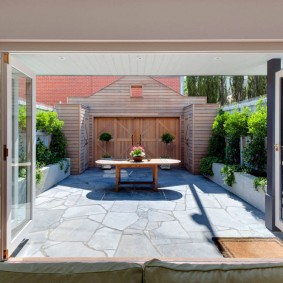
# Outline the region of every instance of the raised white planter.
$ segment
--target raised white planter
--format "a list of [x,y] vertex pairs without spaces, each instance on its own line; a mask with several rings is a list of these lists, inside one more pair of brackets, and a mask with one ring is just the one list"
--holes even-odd
[[[101,165],[101,169],[105,169],[103,170],[107,169],[111,169],[113,167],[109,164],[103,164],[105,165]],[[100,158],[103,160],[112,160],[112,157],[108,157],[110,158]]]
[[[70,158],[65,158],[67,159],[63,161],[64,165],[62,170],[60,169],[60,165],[59,163],[46,166],[41,169],[43,173],[43,177],[40,183],[36,185],[36,196],[46,190],[57,184],[59,182],[66,178],[70,175]],[[65,169],[67,165],[67,161],[69,165],[66,173],[65,174]]]
[[221,186],[225,189],[241,198],[261,211],[265,213],[265,193],[260,189],[256,191],[253,184],[254,180],[256,177],[246,173],[238,172],[234,172],[235,178],[235,182],[231,187],[225,184],[224,183],[223,178],[224,178],[221,174],[221,170],[224,165],[219,163],[213,163],[213,170],[214,176],[208,176],[211,180]]
[[[55,185],[59,182],[66,178],[70,175],[70,158],[65,158],[67,159],[63,161],[64,165],[64,166],[63,170],[60,169],[60,165],[59,163],[50,165],[47,166],[42,168],[41,170],[43,173],[43,177],[38,185],[37,183],[36,186],[36,196]],[[21,190],[19,190],[25,192],[24,187],[26,186],[26,182],[25,179],[19,179],[18,185]],[[69,165],[66,174],[65,172],[66,167],[67,165],[67,161]]]

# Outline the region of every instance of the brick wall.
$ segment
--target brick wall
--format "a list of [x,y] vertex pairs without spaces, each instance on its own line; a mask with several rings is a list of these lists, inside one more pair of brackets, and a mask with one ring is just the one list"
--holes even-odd
[[152,77],[156,80],[167,86],[178,93],[180,93],[180,77]]
[[92,94],[97,92],[107,86],[119,79],[121,77],[115,76],[52,76],[37,76],[36,83],[37,98],[37,102],[42,103],[49,105],[54,105],[60,103],[67,103],[67,98],[71,96],[77,96],[86,97]]
[[[60,103],[67,103],[67,98],[73,96],[78,97],[87,97],[97,92],[113,83],[121,78],[120,76],[37,76],[36,83],[37,98],[37,102],[53,106]],[[152,77],[156,80],[167,86],[175,91],[179,93],[180,89],[180,77]]]

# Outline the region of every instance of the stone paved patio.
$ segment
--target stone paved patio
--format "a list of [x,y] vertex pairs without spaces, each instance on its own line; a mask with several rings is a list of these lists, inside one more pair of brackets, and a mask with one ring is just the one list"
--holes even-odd
[[[183,169],[159,170],[159,192],[154,192],[150,187],[136,186],[122,187],[118,193],[115,192],[115,170],[90,169],[78,176],[71,176],[53,188],[41,194],[36,200],[34,227],[25,244],[16,256],[21,257],[125,257],[174,258],[178,257],[203,258],[215,258],[222,257],[212,240],[214,236],[243,237],[275,237],[272,233],[264,227],[264,214],[223,189],[209,180],[201,176],[195,176]],[[122,177],[129,180],[150,179],[151,173],[148,169],[138,170],[122,170]]]

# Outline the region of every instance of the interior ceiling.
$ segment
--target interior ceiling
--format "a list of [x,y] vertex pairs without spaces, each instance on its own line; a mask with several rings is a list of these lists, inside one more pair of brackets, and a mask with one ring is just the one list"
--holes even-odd
[[19,53],[11,55],[28,67],[37,75],[144,75],[159,76],[192,75],[266,75],[267,61],[273,58],[283,58],[283,53]]

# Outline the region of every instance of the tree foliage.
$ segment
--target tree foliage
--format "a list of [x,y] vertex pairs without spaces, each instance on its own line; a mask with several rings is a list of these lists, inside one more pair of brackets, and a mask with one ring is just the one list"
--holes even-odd
[[36,129],[51,134],[57,131],[61,131],[64,124],[64,122],[58,119],[58,115],[57,113],[52,111],[48,112],[44,111],[39,111],[36,116]]
[[226,76],[220,76],[219,79],[219,88],[218,103],[222,106],[226,104],[227,102],[228,91],[227,82]]
[[227,141],[226,150],[226,163],[229,164],[236,164],[240,163],[240,146],[239,144],[241,135],[242,136],[246,136],[248,132],[248,127],[249,109],[245,108],[241,113],[238,109],[229,114],[227,119],[225,123],[224,124],[224,128],[226,135],[226,143]]
[[252,113],[248,120],[248,133],[250,136],[250,140],[247,144],[244,151],[244,161],[246,166],[251,172],[255,170],[259,172],[264,172],[266,166],[267,154],[265,144],[265,138],[267,134],[267,107],[263,106],[262,100],[259,100],[256,107],[256,112]]
[[225,132],[224,125],[228,117],[228,113],[223,111],[221,108],[218,112],[217,116],[215,118],[212,128],[212,135],[209,141],[208,151],[208,155],[210,156],[217,157],[218,159],[223,161],[225,158],[225,150],[226,144],[225,137],[226,133]]
[[227,98],[230,92],[232,96],[232,102],[239,102],[243,100],[264,95],[266,94],[266,76],[186,76],[185,79],[184,90],[186,95],[191,96],[207,96],[208,103],[219,103],[220,105],[224,105],[228,103]]
[[20,107],[19,105],[18,114],[18,125],[20,130],[25,130],[26,128],[26,106],[22,105]]
[[210,103],[217,103],[219,95],[220,87],[220,80],[219,76],[187,76],[185,79],[185,93],[189,96],[207,96],[207,102]]
[[256,111],[253,113],[251,115],[248,121],[248,132],[250,135],[262,138],[265,138],[267,135],[267,107],[265,106],[263,106],[262,100],[259,100],[256,106]]
[[266,95],[266,91],[267,85],[266,76],[250,76],[248,77],[247,90],[247,98],[249,99],[255,97]]
[[244,84],[245,78],[244,80],[244,76],[232,76],[230,79],[230,88],[232,96],[232,100],[235,102],[238,102],[243,100],[246,99],[246,88]]
[[186,94],[190,96],[197,96],[199,95],[198,88],[198,77],[196,76],[186,76],[185,79],[184,89],[185,93]]

